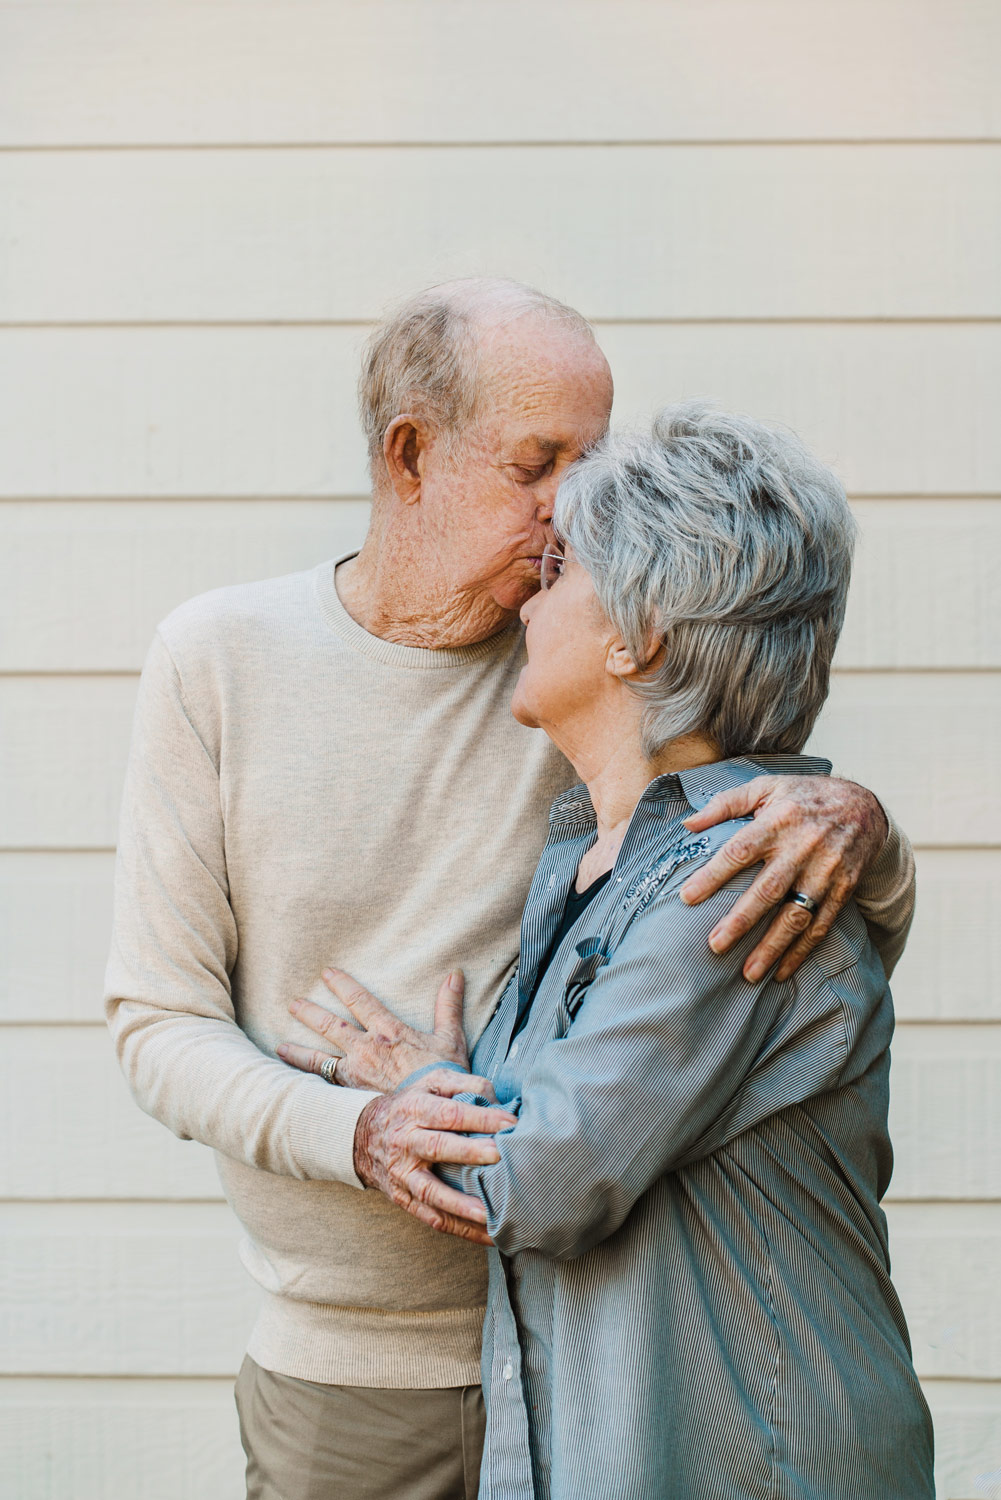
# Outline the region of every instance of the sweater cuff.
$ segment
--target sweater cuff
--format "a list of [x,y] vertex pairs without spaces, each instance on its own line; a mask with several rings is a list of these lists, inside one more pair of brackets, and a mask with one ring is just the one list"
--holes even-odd
[[305,1180],[334,1181],[362,1189],[366,1186],[357,1176],[354,1169],[354,1139],[358,1117],[369,1102],[380,1096],[378,1092],[355,1089],[329,1084],[319,1079],[306,1079],[307,1087],[302,1090],[296,1102],[289,1127],[289,1144],[302,1176]]

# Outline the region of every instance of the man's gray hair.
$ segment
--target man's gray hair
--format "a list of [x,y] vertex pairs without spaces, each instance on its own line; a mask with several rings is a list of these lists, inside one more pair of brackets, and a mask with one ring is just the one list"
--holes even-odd
[[375,328],[366,345],[359,384],[359,408],[372,465],[381,458],[385,431],[397,416],[410,412],[433,426],[450,452],[476,413],[478,377],[478,332],[493,323],[531,313],[562,323],[571,332],[593,343],[595,334],[582,314],[533,287],[502,278],[476,277],[430,287],[402,303]]
[[723,758],[742,753],[800,752],[827,695],[831,662],[844,617],[856,530],[843,487],[834,474],[810,454],[795,435],[694,403],[663,409],[654,420],[651,434],[609,434],[569,470],[557,493],[553,526],[591,575],[598,599],[637,663],[648,660],[650,635],[664,642],[663,657],[635,688],[645,699],[643,748],[650,757],[678,736],[697,731],[713,740]]

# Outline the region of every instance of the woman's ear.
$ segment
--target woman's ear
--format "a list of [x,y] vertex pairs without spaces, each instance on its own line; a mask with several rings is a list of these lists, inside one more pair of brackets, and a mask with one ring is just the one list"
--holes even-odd
[[388,477],[398,500],[403,504],[416,504],[420,499],[425,454],[429,443],[429,434],[423,422],[413,414],[401,414],[391,422],[384,435],[383,452]]
[[624,643],[619,639],[615,639],[609,644],[606,655],[606,670],[613,676],[620,678],[626,678],[637,675],[640,670]]
[[610,642],[606,657],[606,670],[616,677],[625,678],[641,675],[655,668],[659,663],[664,648],[663,641],[652,631],[647,640],[647,658],[641,667],[637,664],[623,641],[617,638]]

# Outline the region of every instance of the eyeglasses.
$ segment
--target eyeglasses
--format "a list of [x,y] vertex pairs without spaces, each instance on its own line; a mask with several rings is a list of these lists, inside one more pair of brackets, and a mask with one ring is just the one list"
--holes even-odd
[[563,573],[565,565],[564,555],[555,546],[547,545],[543,551],[541,559],[540,581],[542,590],[548,590]]

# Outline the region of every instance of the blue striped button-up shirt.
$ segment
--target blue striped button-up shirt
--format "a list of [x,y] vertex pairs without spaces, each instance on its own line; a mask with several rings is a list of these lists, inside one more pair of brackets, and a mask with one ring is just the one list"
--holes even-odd
[[717,791],[769,770],[823,773],[825,761],[774,757],[720,763],[652,781],[636,809],[611,876],[538,975],[581,857],[595,837],[595,817],[583,787],[558,798],[523,920],[521,962],[471,1060],[519,1119],[498,1141],[501,1159],[495,1166],[448,1169],[447,1180],[483,1198],[493,1239],[482,1367],[489,1414],[480,1496],[494,1500],[924,1500],[933,1495],[930,1421],[911,1363],[906,1325],[890,1279],[885,1218],[879,1206],[893,1164],[886,1124],[892,1004],[880,960],[853,905],[790,982],[747,983],[740,970],[760,930],[723,957],[710,953],[707,936],[752,877],[747,874],[696,908],[679,901],[680,884],[734,831],[733,823],[693,836],[680,821]]

